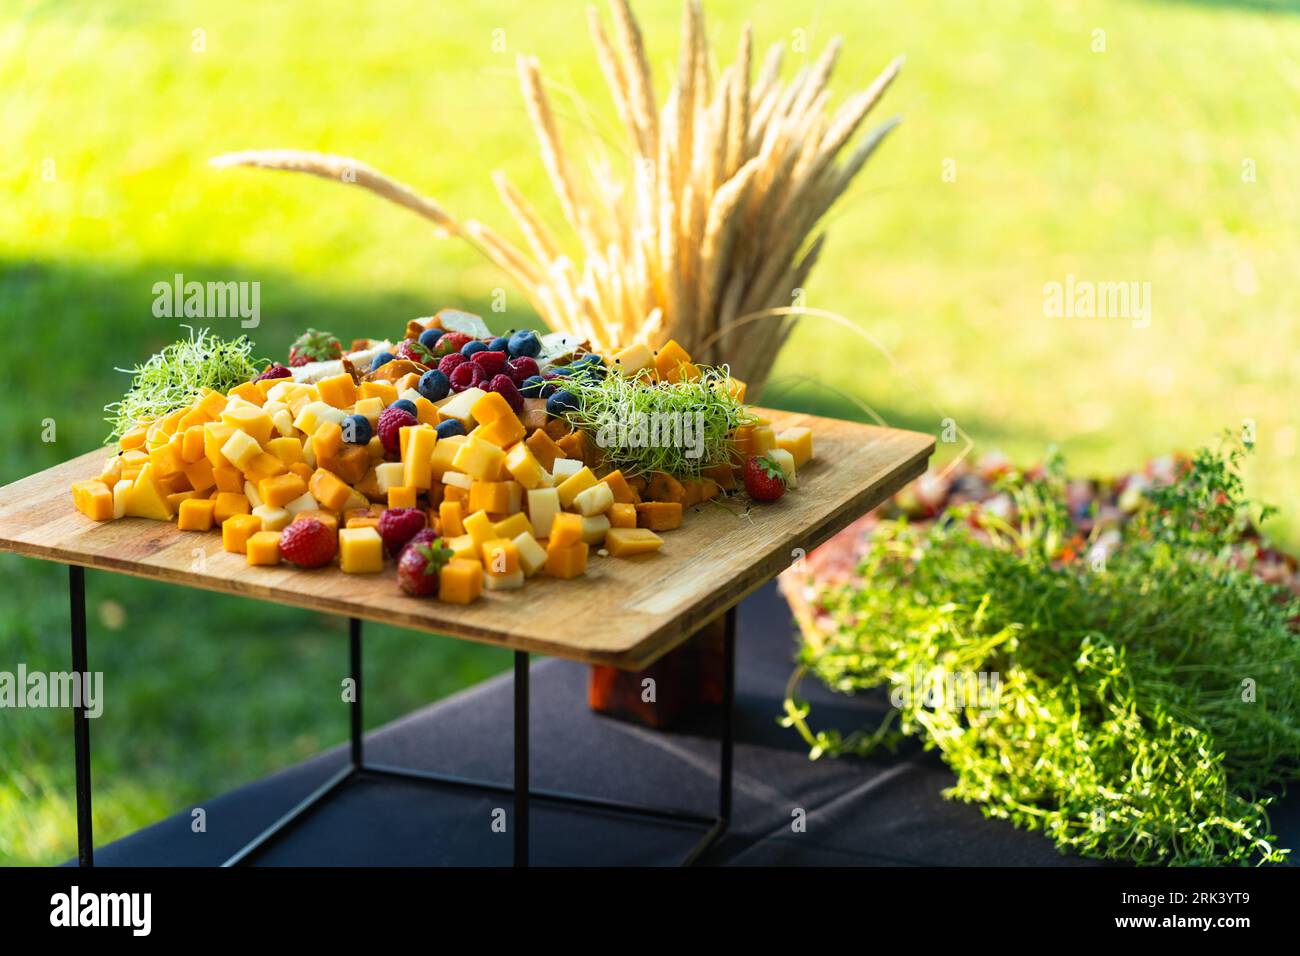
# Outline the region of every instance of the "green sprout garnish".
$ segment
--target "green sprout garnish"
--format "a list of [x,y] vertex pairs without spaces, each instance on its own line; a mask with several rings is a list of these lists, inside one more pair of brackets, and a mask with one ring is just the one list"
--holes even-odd
[[116,369],[133,376],[132,384],[120,401],[105,406],[106,420],[113,428],[104,444],[115,441],[142,421],[152,421],[189,404],[204,387],[224,393],[256,376],[265,362],[252,357],[253,343],[245,335],[229,341],[210,334],[205,328],[196,332],[186,325],[190,333],[188,338],[176,341],[133,369]]
[[705,468],[730,462],[734,446],[732,435],[737,427],[754,423],[757,419],[731,391],[728,368],[701,367],[701,377],[694,381],[650,383],[610,372],[603,380],[580,374],[562,380],[561,387],[575,396],[579,408],[565,414],[570,423],[586,432],[605,455],[607,461],[630,478],[662,471],[676,478],[697,478]]

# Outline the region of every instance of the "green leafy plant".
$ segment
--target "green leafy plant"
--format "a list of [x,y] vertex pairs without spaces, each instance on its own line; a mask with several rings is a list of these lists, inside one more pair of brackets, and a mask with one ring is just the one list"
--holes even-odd
[[[952,509],[926,531],[902,522],[884,522],[873,537],[853,585],[826,590],[819,598],[828,624],[807,636],[787,697],[785,724],[800,731],[815,755],[870,752],[912,733],[939,752],[958,779],[947,795],[980,805],[986,815],[1046,833],[1064,851],[1140,864],[1279,863],[1289,851],[1275,846],[1265,807],[1300,770],[1300,599],[1252,575],[1252,525],[1271,514],[1243,499],[1239,468],[1246,447],[1228,440],[1220,450],[1200,450],[1173,483],[1149,490],[1140,512],[1119,531],[1118,547],[1099,555],[1100,528],[1088,540],[1076,535],[1068,514],[1062,465],[1054,460],[1041,477],[1009,476],[1002,486],[1016,506],[1010,518],[970,504]],[[813,729],[796,688],[806,672],[845,694],[890,684],[896,708],[879,728],[848,733]],[[996,675],[996,692],[975,700],[941,694],[947,675]]]
[[116,369],[133,376],[132,383],[120,401],[105,406],[106,420],[113,428],[104,443],[113,442],[142,421],[155,420],[190,403],[203,388],[224,392],[255,377],[265,361],[252,358],[253,343],[245,335],[226,341],[202,329],[197,332],[188,326],[189,336],[165,347],[146,362],[131,369]]
[[564,380],[563,388],[575,396],[579,407],[565,414],[570,422],[588,433],[610,462],[630,477],[664,472],[677,478],[698,477],[702,469],[730,461],[734,446],[732,435],[737,427],[754,423],[755,417],[734,394],[727,368],[701,367],[698,380],[652,383],[611,373],[603,378],[577,374]]

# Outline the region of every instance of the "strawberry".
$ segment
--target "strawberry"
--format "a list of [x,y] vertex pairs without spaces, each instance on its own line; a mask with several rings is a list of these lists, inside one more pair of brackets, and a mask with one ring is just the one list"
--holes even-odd
[[323,567],[331,562],[337,551],[337,535],[315,518],[305,518],[292,522],[281,532],[279,544],[282,558],[304,569]]
[[519,356],[509,362],[507,371],[517,386],[521,386],[530,377],[540,374],[539,366],[534,358],[527,356]]
[[524,410],[524,400],[510,375],[502,373],[495,376],[486,387],[488,391],[498,392],[508,403],[517,415]]
[[332,333],[322,332],[310,328],[292,343],[289,353],[289,365],[294,368],[313,362],[339,360],[343,355],[341,343]]
[[452,552],[444,547],[441,538],[428,542],[417,542],[407,545],[402,551],[398,560],[397,577],[399,585],[403,591],[414,596],[426,596],[436,592],[439,584],[439,571],[452,556]]
[[395,358],[407,360],[427,366],[431,366],[435,363],[432,354],[427,348],[414,339],[407,339],[396,346],[393,352]]
[[508,371],[507,364],[507,357],[504,351],[483,350],[473,354],[471,360],[480,366],[489,379]]
[[390,456],[399,454],[400,449],[400,428],[418,424],[417,418],[403,408],[397,407],[388,407],[380,414],[377,429],[378,434],[386,452]]
[[291,377],[293,373],[290,369],[278,363],[272,363],[252,381],[258,381]]
[[486,379],[482,367],[471,361],[467,361],[457,366],[450,375],[450,382],[453,392],[462,392],[472,387],[480,387]]
[[468,334],[460,332],[448,332],[439,338],[434,349],[434,356],[441,357],[459,352],[472,338]]
[[451,373],[460,365],[469,360],[466,356],[458,352],[454,352],[442,357],[439,361],[437,366],[440,371],[450,379]]
[[391,508],[384,511],[379,518],[377,529],[389,554],[396,557],[417,532],[425,528],[426,516],[422,510],[414,508]]
[[785,493],[786,481],[780,466],[772,456],[765,454],[760,456],[752,456],[747,459],[743,471],[744,482],[747,491],[752,499],[759,502],[775,502]]

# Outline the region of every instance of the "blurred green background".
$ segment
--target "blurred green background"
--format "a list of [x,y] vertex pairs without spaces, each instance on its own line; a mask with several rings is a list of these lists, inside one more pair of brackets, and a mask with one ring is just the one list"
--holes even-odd
[[[834,33],[846,37],[835,91],[862,88],[896,52],[909,64],[879,112],[905,122],[833,213],[830,246],[807,290],[807,304],[852,317],[882,348],[809,320],[779,360],[768,402],[938,432],[949,417],[984,451],[1032,461],[1057,444],[1081,471],[1120,470],[1251,420],[1259,437],[1250,487],[1285,510],[1275,535],[1297,544],[1300,164],[1294,138],[1300,89],[1300,6],[1292,2],[896,3],[850,0],[799,5],[722,0],[705,4],[716,52],[728,63],[741,22],[753,20],[759,50],[782,38],[795,46],[787,71],[815,55]],[[179,336],[177,323],[151,315],[152,284],[172,277],[261,282],[260,355],[278,357],[306,324],[350,336],[396,336],[407,319],[452,303],[481,311],[501,328],[535,323],[513,288],[463,246],[433,237],[425,223],[364,193],[297,176],[208,169],[206,158],[229,149],[287,146],[355,154],[434,196],[459,215],[507,225],[487,174],[498,167],[553,211],[514,78],[515,53],[539,54],[571,149],[589,132],[608,137],[614,122],[585,33],[584,5],[566,0],[531,8],[503,0],[453,4],[415,2],[231,4],[224,1],[8,2],[0,14],[0,318],[11,352],[0,400],[0,484],[95,447],[106,432],[99,409],[125,388],[127,367]],[[104,842],[346,738],[343,622],[231,598],[93,573],[89,575],[90,668],[104,671],[109,707],[93,725],[96,840]],[[0,863],[53,863],[75,854],[70,719],[65,711],[0,711]],[[507,667],[507,654],[443,639],[369,626],[367,724],[374,725]],[[0,669],[59,670],[68,667],[65,569],[0,555]],[[1151,282],[1152,322],[1045,318],[1042,286],[1073,274],[1080,280]],[[662,93],[677,49],[678,3],[637,2]],[[493,316],[487,305],[501,287],[512,310]],[[43,419],[57,421],[57,442],[41,442]],[[236,320],[213,321],[219,334],[237,335]]]

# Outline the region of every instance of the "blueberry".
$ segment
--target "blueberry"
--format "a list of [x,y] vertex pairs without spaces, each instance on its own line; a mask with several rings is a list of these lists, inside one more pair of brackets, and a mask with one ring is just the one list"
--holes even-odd
[[541,396],[542,389],[546,385],[546,381],[539,375],[535,375],[525,379],[520,389],[521,394],[527,397],[531,397],[536,398]]
[[588,353],[581,356],[572,363],[573,365],[586,364],[598,366],[603,368],[605,363],[603,357],[595,353]]
[[395,360],[395,356],[391,352],[383,351],[374,357],[371,366],[372,372],[387,363]]
[[471,340],[464,345],[461,350],[461,354],[468,358],[480,351],[484,351],[488,349],[488,344],[478,340]]
[[436,402],[446,397],[450,390],[450,382],[447,375],[435,368],[423,373],[417,385],[417,389],[426,399]]
[[488,347],[489,351],[495,351],[508,352],[509,339],[505,337],[495,337],[490,343]]
[[516,331],[509,337],[508,346],[508,352],[511,357],[527,356],[535,357],[541,352],[541,343],[536,333],[530,330]]
[[571,366],[558,366],[550,370],[549,373],[552,378],[572,375],[576,369]]
[[547,401],[546,411],[553,416],[560,416],[569,411],[577,410],[579,406],[577,398],[569,391],[557,390]]
[[439,440],[445,439],[453,436],[466,434],[464,427],[460,421],[455,419],[450,419],[440,423],[436,428],[436,433]]
[[412,401],[405,399],[398,399],[392,403],[389,407],[401,408],[405,410],[413,416],[418,416],[418,411],[416,406]]
[[353,414],[344,419],[342,426],[343,440],[348,443],[358,445],[365,445],[370,442],[373,432],[370,422],[365,416],[358,414]]
[[571,375],[578,376],[591,380],[600,381],[604,379],[607,371],[604,365],[597,362],[583,362],[575,367]]
[[429,349],[432,350],[444,333],[444,330],[431,328],[421,333],[418,340],[420,344]]

